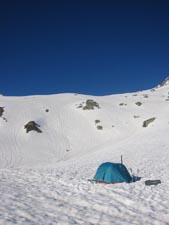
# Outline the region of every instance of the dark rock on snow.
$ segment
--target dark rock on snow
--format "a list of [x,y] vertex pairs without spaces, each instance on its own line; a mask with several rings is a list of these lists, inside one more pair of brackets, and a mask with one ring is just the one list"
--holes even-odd
[[0,117],[3,115],[4,111],[4,107],[0,107]]
[[86,102],[86,104],[83,108],[83,110],[93,110],[95,107],[99,109],[100,107],[98,103],[90,99],[89,98]]
[[26,133],[28,133],[28,132],[33,130],[39,133],[41,133],[43,132],[39,129],[40,125],[39,125],[33,121],[31,121],[27,123],[24,127],[26,129]]
[[151,118],[143,122],[143,127],[148,127],[149,124],[153,122],[156,118],[154,117],[152,118]]

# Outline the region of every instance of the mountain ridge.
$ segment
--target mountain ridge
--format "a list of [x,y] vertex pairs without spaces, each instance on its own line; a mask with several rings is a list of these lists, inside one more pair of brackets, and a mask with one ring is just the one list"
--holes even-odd
[[[156,103],[167,107],[168,93],[166,84],[162,89],[156,89],[156,91],[149,90],[140,92],[131,93],[106,96],[93,96],[77,94],[60,94],[45,96],[11,97],[0,96],[1,106],[3,109],[3,114],[0,118],[0,124],[1,144],[0,149],[6,148],[7,156],[5,155],[6,163],[1,163],[1,167],[18,166],[31,165],[31,159],[35,165],[37,161],[43,163],[53,161],[57,162],[61,160],[66,160],[89,151],[96,146],[98,147],[107,141],[117,141],[129,136],[134,132],[142,132],[143,121],[156,117],[157,119],[152,123],[148,129],[159,121],[159,116],[162,112],[161,108],[156,107]],[[28,135],[24,129],[25,124],[31,121],[34,121],[42,131],[41,135],[31,131]],[[9,149],[8,143],[4,140],[11,140],[13,147]],[[7,159],[12,152],[14,159]],[[156,111],[151,109],[156,108]],[[46,160],[46,157],[51,160]],[[12,160],[11,164],[8,162]]]
[[[161,87],[139,92],[112,95],[99,97],[79,94],[65,94],[45,96],[13,97],[0,96],[0,193],[1,197],[0,206],[0,224],[10,225],[17,224],[31,225],[68,224],[94,224],[98,225],[107,224],[131,225],[151,224],[167,225],[169,220],[168,213],[169,197],[169,177],[168,173],[169,163],[168,139],[169,127],[168,113],[169,109],[169,95],[168,84]],[[142,178],[135,183],[99,184],[91,182],[99,165],[105,162],[119,163],[122,154],[123,162],[132,176]],[[156,186],[145,186],[146,180],[158,180],[162,182]]]

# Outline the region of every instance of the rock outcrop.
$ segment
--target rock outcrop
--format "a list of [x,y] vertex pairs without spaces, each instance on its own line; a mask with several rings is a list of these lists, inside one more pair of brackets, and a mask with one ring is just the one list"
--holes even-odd
[[103,130],[103,126],[99,125],[97,127],[98,130]]
[[169,77],[166,77],[165,80],[158,85],[157,88],[165,86],[169,84]]
[[26,129],[26,133],[28,133],[30,131],[35,131],[39,133],[41,133],[43,132],[39,129],[40,125],[39,125],[35,122],[33,121],[31,121],[27,123],[24,127]]
[[99,110],[100,106],[99,105],[96,101],[89,99],[87,100],[85,101],[87,102],[84,102],[80,103],[78,107],[76,108],[82,108],[84,110],[94,110],[94,108],[98,108]]
[[141,102],[137,102],[135,103],[137,106],[141,106],[143,104]]
[[4,111],[4,107],[0,107],[0,117],[3,115]]
[[152,118],[151,118],[143,122],[143,127],[148,127],[149,124],[153,122],[156,118],[154,117]]
[[83,110],[93,110],[96,106],[96,108],[100,108],[99,104],[96,102],[90,99],[89,98],[86,102],[86,104],[83,108]]
[[95,119],[95,124],[101,123],[99,122],[101,121],[97,119],[96,121]]

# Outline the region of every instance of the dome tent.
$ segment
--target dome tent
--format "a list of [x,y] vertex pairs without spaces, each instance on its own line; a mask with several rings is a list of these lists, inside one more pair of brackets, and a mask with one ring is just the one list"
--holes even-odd
[[113,183],[125,182],[128,183],[132,182],[132,178],[127,169],[122,163],[115,163],[108,162],[101,164],[98,168],[94,177],[94,179],[96,182]]

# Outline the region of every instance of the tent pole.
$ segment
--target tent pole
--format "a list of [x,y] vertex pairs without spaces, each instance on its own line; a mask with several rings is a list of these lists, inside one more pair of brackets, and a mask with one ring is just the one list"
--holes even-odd
[[122,154],[121,157],[121,164],[123,164]]

